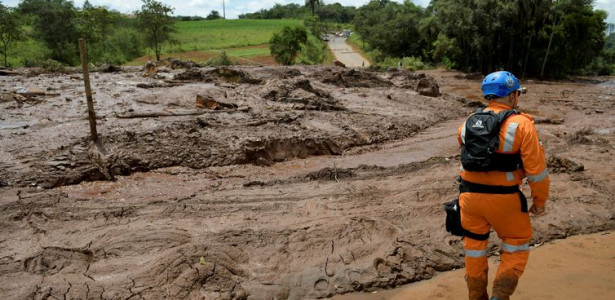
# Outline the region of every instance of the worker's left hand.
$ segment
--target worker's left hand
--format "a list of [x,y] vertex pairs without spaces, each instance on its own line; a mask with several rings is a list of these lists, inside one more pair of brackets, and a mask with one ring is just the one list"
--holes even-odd
[[538,207],[534,205],[532,205],[529,210],[529,212],[537,216],[540,216],[546,214],[546,212],[545,207]]

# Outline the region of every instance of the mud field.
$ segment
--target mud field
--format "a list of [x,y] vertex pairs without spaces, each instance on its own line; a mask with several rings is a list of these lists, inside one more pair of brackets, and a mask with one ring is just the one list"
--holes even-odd
[[[422,73],[398,72],[377,73],[332,67],[268,67],[171,69],[163,67],[143,78],[142,69],[125,69],[91,73],[100,142],[99,147],[90,143],[84,91],[81,74],[34,74],[30,69],[4,73],[0,80],[0,294],[6,299],[314,299],[356,291],[374,291],[428,278],[438,272],[463,267],[462,242],[444,232],[442,203],[456,196],[456,174],[459,166],[456,130],[466,115],[480,106],[480,76],[437,70]],[[547,152],[553,188],[545,217],[535,218],[533,244],[577,234],[615,229],[615,114],[615,78],[585,78],[572,81],[523,81],[529,92],[521,97],[521,110],[534,115]],[[491,251],[498,252],[497,242],[493,241]]]

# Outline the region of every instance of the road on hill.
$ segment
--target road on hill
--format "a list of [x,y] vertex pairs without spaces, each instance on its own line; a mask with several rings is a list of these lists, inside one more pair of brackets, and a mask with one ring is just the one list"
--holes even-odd
[[337,37],[333,37],[328,43],[330,48],[338,61],[342,62],[344,64],[348,67],[366,67],[370,66],[369,61],[360,54],[355,51],[351,46],[346,43],[346,38]]

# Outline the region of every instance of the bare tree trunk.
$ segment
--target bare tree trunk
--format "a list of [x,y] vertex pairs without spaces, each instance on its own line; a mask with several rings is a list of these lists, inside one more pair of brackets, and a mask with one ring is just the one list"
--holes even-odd
[[527,64],[531,50],[531,46],[533,34],[530,34],[527,48],[523,65],[523,69],[521,79],[524,80],[525,78]]
[[555,22],[554,20],[552,30],[548,44],[548,45],[543,62],[541,70],[540,77],[542,77],[544,76],[544,72],[547,61],[548,56],[550,51],[551,43],[552,45],[552,40],[554,35],[555,27]]
[[3,51],[4,57],[4,66],[7,67],[8,67],[7,58],[7,43],[5,42],[3,42],[4,46],[4,53]]

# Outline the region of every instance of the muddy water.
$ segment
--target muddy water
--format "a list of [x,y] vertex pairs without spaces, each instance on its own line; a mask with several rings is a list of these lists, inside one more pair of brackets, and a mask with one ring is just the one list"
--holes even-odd
[[[531,250],[530,262],[518,285],[517,290],[511,299],[525,299],[529,300],[552,299],[586,299],[607,300],[615,298],[615,288],[612,284],[612,277],[615,272],[615,232],[609,232],[586,235],[581,235],[561,240],[554,241]],[[332,300],[398,300],[409,299],[418,300],[441,299],[467,299],[467,293],[463,269],[436,275],[433,279],[411,284],[397,289],[379,291],[372,293],[357,293],[333,297]],[[496,256],[489,260],[490,276],[490,283],[494,278],[494,274],[499,262]]]
[[[103,299],[142,298],[151,299],[311,299],[359,291],[372,292],[433,277],[438,272],[462,268],[461,243],[444,232],[442,203],[456,195],[457,149],[455,133],[465,114],[475,109],[468,95],[423,97],[411,88],[419,76],[407,73],[377,74],[332,68],[295,68],[196,69],[184,74],[182,69],[159,73],[166,79],[183,73],[180,85],[146,89],[135,87],[133,83],[179,84],[175,81],[139,77],[139,73],[98,74],[97,107],[101,110],[100,131],[107,154],[100,156],[87,144],[87,127],[78,90],[70,77],[0,78],[4,83],[61,87],[62,96],[47,98],[33,106],[2,102],[2,122],[41,122],[29,128],[1,130],[1,187],[0,292],[7,300],[42,297]],[[613,156],[613,102],[603,100],[613,95],[612,89],[587,83],[529,82],[530,92],[522,106],[544,120],[537,124],[549,155],[558,155],[551,177],[553,186],[546,216],[536,220],[533,243],[615,228]],[[452,72],[430,71],[445,92],[452,87],[464,87],[469,95],[474,82]],[[195,108],[197,94],[224,107],[237,107],[212,111]],[[561,89],[574,90],[574,98],[562,97]],[[573,161],[584,165],[584,171],[572,172]],[[104,172],[116,178],[107,182]]]

